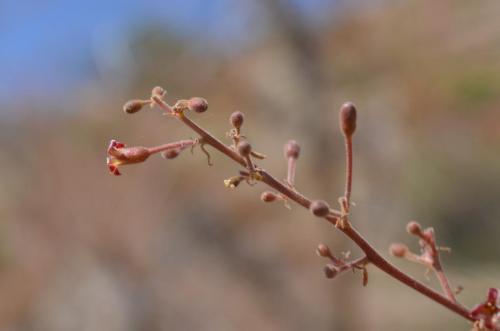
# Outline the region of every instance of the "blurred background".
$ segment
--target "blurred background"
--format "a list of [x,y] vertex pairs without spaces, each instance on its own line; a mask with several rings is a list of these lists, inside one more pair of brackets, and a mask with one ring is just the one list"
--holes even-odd
[[387,246],[400,240],[417,251],[417,242],[405,233],[405,224],[412,219],[436,228],[439,244],[453,248],[443,259],[453,285],[465,287],[459,297],[468,307],[483,300],[489,287],[500,287],[500,200],[500,2],[493,0],[473,2],[463,0],[353,1],[342,0],[168,1],[116,1],[1,0],[0,11],[0,331],[117,330],[469,330],[464,320],[370,267],[369,287],[362,288],[360,274],[346,274],[332,281],[323,278],[324,261],[314,254],[318,242],[327,243],[337,255],[349,251],[354,258],[361,253],[336,231],[294,204],[291,211],[279,203],[264,205],[259,199],[263,185],[226,190],[222,180],[238,173],[237,165],[213,151],[213,168],[199,150],[168,161],[157,156],[140,165],[123,167],[123,177],[110,176],[105,165],[105,150],[111,137],[132,145],[149,146],[194,137],[193,132],[154,110],[126,116],[121,105],[130,98],[147,98],[152,87],[160,85],[168,89],[168,102],[197,95],[209,99],[209,111],[191,117],[222,140],[229,129],[228,116],[237,109],[247,114],[243,130],[256,149],[270,156],[259,164],[280,178],[286,177],[282,146],[291,137],[303,146],[295,186],[310,198],[326,198],[332,205],[343,192],[344,152],[336,114],[345,100],[355,101],[360,114],[355,140],[354,181],[352,221],[385,256],[418,279],[436,287],[434,276],[426,279],[423,268],[387,256]]

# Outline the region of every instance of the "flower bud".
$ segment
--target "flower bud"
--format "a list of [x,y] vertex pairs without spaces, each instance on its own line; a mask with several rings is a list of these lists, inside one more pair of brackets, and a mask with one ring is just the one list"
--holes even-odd
[[244,121],[244,115],[243,113],[239,111],[236,111],[232,113],[230,117],[230,122],[233,127],[239,130],[241,127]]
[[290,140],[285,146],[284,151],[286,159],[291,158],[297,159],[299,157],[300,151],[300,147],[296,141],[294,140]]
[[153,87],[151,95],[153,96],[157,96],[161,98],[162,97],[166,94],[166,90],[159,86]]
[[171,149],[161,153],[162,157],[164,157],[166,159],[173,159],[177,157],[180,153],[180,150],[178,149]]
[[421,233],[421,227],[419,223],[415,221],[412,221],[408,223],[406,228],[407,232],[414,235],[419,235],[417,234]]
[[309,208],[310,210],[315,216],[320,217],[326,217],[329,213],[329,206],[325,201],[321,200],[316,200],[311,203],[311,204]]
[[488,292],[487,301],[493,305],[494,305],[497,303],[498,297],[499,296],[498,289],[494,288],[489,288]]
[[131,114],[140,111],[143,107],[145,105],[150,103],[150,101],[143,100],[137,99],[133,99],[135,100],[130,100],[124,104],[123,108],[124,112]]
[[238,151],[241,156],[246,157],[250,155],[251,151],[251,146],[248,142],[244,141],[240,141],[237,146]]
[[106,162],[109,170],[112,174],[117,176],[121,175],[121,174],[118,168],[122,165],[144,162],[151,154],[150,150],[144,147],[125,147],[125,144],[112,139],[107,150],[107,155]]
[[336,267],[331,264],[327,264],[324,268],[324,273],[327,278],[331,279],[335,277],[338,273],[338,271]]
[[119,155],[115,156],[120,160],[125,162],[128,164],[144,162],[150,155],[150,153],[148,149],[144,147],[125,147],[118,150],[119,151]]
[[275,193],[268,191],[266,191],[262,193],[260,199],[264,202],[273,202],[277,199],[277,195]]
[[399,258],[405,257],[409,250],[407,246],[401,243],[394,243],[390,245],[389,250],[390,254],[396,257],[401,257]]
[[194,97],[189,100],[188,99],[187,107],[192,111],[194,111],[198,113],[202,113],[206,111],[208,108],[208,103],[206,99],[199,97]]
[[329,257],[331,256],[331,252],[328,246],[324,244],[319,244],[317,248],[316,253],[319,255],[317,256],[325,257]]
[[350,102],[346,102],[341,106],[340,111],[340,126],[342,131],[346,137],[350,137],[355,132],[356,126],[357,111],[355,105]]

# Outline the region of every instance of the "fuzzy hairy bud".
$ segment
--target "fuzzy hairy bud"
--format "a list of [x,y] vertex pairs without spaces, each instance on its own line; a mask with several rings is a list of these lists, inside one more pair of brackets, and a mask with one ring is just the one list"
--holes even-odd
[[315,216],[320,217],[326,217],[329,213],[329,206],[325,201],[321,200],[316,200],[312,202],[309,208],[309,209]]
[[162,157],[164,157],[166,159],[173,159],[177,157],[180,153],[180,150],[176,149],[172,149],[161,153]]
[[407,246],[401,243],[394,243],[390,245],[389,250],[390,254],[396,257],[400,257],[399,258],[405,257],[409,250]]
[[239,111],[234,111],[230,116],[230,122],[233,127],[239,130],[241,127],[244,121],[244,115],[243,113]]
[[295,140],[291,140],[285,145],[284,152],[285,156],[287,159],[290,158],[298,159],[300,152],[300,147],[296,141]]
[[206,111],[208,108],[208,103],[206,99],[199,97],[194,97],[187,101],[187,107],[192,111],[194,111],[198,113],[202,113]]
[[150,103],[150,101],[142,100],[138,99],[134,99],[126,102],[123,107],[124,112],[131,114],[135,113],[139,111],[146,105]]
[[241,156],[246,157],[250,155],[252,149],[250,144],[246,141],[240,141],[237,146],[238,151]]
[[260,197],[263,202],[272,202],[276,201],[278,197],[277,196],[276,194],[270,191],[266,191],[262,193]]
[[408,223],[406,229],[409,234],[418,235],[422,231],[421,227],[419,223],[415,221],[412,221]]
[[346,102],[341,106],[340,111],[340,126],[343,133],[346,137],[352,136],[355,131],[356,127],[357,112],[356,108],[354,104],[350,102]]
[[327,264],[324,268],[323,270],[326,277],[330,279],[334,278],[338,273],[338,271],[336,267],[331,264]]
[[316,253],[319,255],[317,256],[325,257],[329,257],[331,256],[331,252],[328,246],[324,244],[319,244],[317,248]]

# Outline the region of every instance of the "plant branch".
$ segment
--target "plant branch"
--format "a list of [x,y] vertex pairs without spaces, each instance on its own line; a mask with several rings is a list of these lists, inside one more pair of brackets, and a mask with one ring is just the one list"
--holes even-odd
[[[469,320],[474,321],[470,314],[468,309],[447,298],[418,281],[407,275],[391,264],[386,260],[350,225],[339,229],[358,245],[361,250],[365,253],[368,261],[397,280],[412,288],[436,302]],[[246,162],[241,156],[221,142],[184,115],[178,116],[178,118],[202,137],[205,142],[229,157],[241,165],[246,167]],[[305,208],[310,208],[311,200],[286,186],[264,170],[258,170],[262,177],[261,181],[289,198]],[[338,211],[330,213],[325,219],[332,224],[336,226],[337,221],[341,215]]]
[[[341,231],[348,237],[364,252],[365,256],[352,263],[372,264],[395,279],[412,288],[418,292],[470,321],[478,320],[472,316],[468,309],[457,303],[453,295],[450,295],[451,290],[442,269],[439,259],[437,259],[436,269],[438,276],[448,298],[419,282],[388,262],[382,255],[350,224],[347,213],[328,208],[323,218]],[[223,143],[186,116],[183,110],[178,111],[167,104],[157,95],[153,95],[152,100],[169,115],[173,116],[197,133],[201,137],[200,142],[211,146],[242,166],[249,170],[254,179],[259,180],[305,208],[309,209],[312,203],[310,199],[278,180],[266,171],[255,165],[251,167],[245,159],[236,151]],[[345,199],[349,202],[352,182],[352,141],[351,136],[355,129],[355,124],[356,115],[354,105],[346,102],[341,109],[341,126],[346,139],[346,153],[347,159]]]

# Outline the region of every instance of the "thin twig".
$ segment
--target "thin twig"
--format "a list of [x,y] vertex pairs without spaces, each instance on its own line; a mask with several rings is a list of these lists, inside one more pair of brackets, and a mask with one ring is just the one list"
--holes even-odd
[[152,154],[173,149],[177,149],[178,148],[183,149],[189,146],[193,146],[198,142],[195,140],[190,139],[192,140],[184,140],[172,143],[165,144],[153,147],[148,148],[148,151]]
[[353,165],[352,142],[352,136],[346,136],[345,139],[346,164],[346,171],[345,194],[347,208],[347,211],[349,211],[350,204],[350,200],[352,188],[352,169]]
[[296,166],[297,160],[294,158],[288,158],[288,165],[287,170],[288,168],[287,175],[287,182],[291,185],[289,186],[294,187],[295,176],[296,170]]

